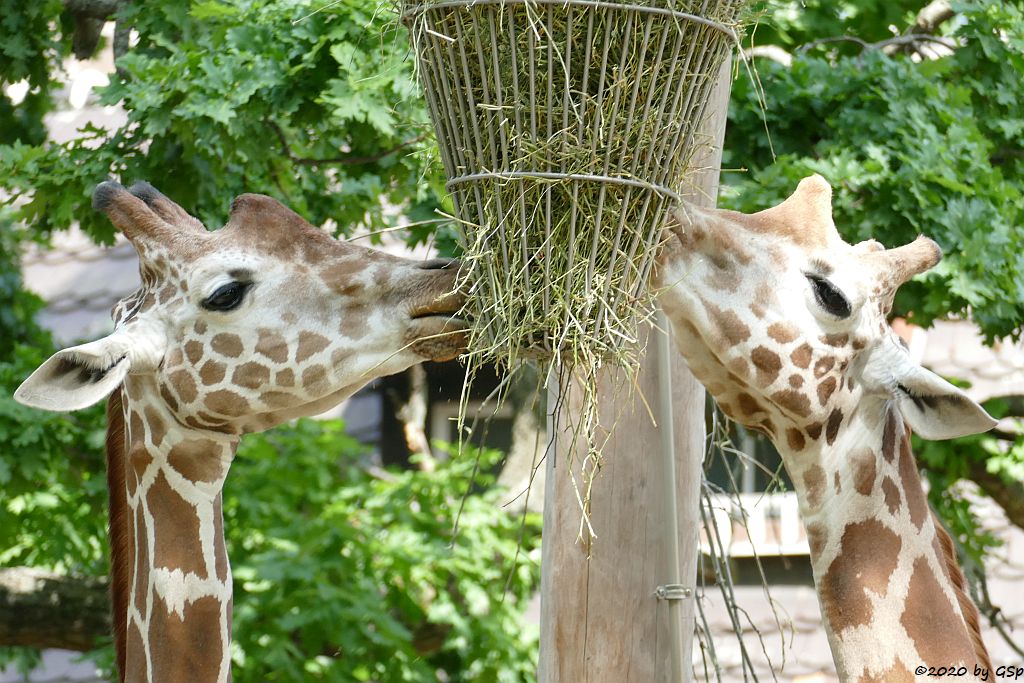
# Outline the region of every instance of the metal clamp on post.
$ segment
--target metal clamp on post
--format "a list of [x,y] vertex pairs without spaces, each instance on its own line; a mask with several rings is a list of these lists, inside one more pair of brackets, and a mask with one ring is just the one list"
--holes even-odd
[[656,597],[660,600],[681,600],[690,598],[693,594],[693,589],[679,584],[665,584],[667,585],[658,586],[655,592]]

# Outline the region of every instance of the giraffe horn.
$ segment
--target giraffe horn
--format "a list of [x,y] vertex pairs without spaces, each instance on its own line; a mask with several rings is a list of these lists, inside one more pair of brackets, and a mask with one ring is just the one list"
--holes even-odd
[[941,260],[942,252],[938,244],[929,238],[921,235],[912,242],[902,246],[885,250],[864,253],[861,258],[871,265],[886,278],[890,289],[894,291],[900,286],[916,275],[925,272],[933,267]]
[[161,241],[173,237],[173,229],[142,200],[132,194],[119,183],[112,181],[106,181],[98,184],[93,193],[92,202],[93,208],[106,214],[114,225],[131,241],[146,240]]
[[204,225],[179,205],[171,200],[149,183],[144,181],[140,181],[133,184],[128,190],[131,194],[140,199],[165,222],[183,230],[205,234],[207,231]]

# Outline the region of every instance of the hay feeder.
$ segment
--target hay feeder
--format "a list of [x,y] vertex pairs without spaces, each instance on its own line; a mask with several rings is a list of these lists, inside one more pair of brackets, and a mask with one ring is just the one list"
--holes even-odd
[[666,214],[683,187],[700,141],[697,134],[721,64],[737,38],[732,27],[745,0],[657,0],[626,2],[576,0],[407,0],[402,11],[416,50],[419,69],[463,239],[466,282],[470,285],[469,313],[475,319],[470,348],[480,359],[511,363],[521,354],[580,366],[630,358],[636,339],[636,322],[654,311],[647,283]]

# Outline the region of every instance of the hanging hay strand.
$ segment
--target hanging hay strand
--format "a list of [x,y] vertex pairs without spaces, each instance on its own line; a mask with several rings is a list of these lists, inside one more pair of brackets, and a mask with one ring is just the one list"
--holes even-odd
[[[571,375],[583,395],[571,427],[574,437],[586,438],[590,473],[600,468],[600,449],[611,427],[597,424],[596,372],[607,362],[635,371],[638,357],[637,323],[650,317],[655,307],[647,284],[668,209],[676,202],[703,142],[698,135],[719,68],[737,38],[733,28],[747,0],[642,0],[629,3],[597,0],[406,0],[402,16],[410,28],[424,87],[463,240],[463,277],[469,296],[466,312],[474,322],[470,334],[469,371],[488,361],[515,368],[519,359],[536,358],[557,367],[563,388]],[[586,520],[590,479],[577,487]]]

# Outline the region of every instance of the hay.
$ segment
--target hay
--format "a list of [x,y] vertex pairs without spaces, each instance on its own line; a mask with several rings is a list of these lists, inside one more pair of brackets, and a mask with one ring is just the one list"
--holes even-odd
[[[406,5],[419,63],[459,221],[463,227],[467,282],[472,284],[469,312],[477,322],[470,347],[485,359],[513,364],[520,352],[574,364],[599,358],[628,363],[635,340],[636,320],[651,312],[647,280],[664,216],[685,181],[710,91],[733,38],[728,26],[734,23],[743,1],[617,3],[512,1],[428,2]],[[707,22],[680,14],[700,11]]]
[[[637,325],[655,311],[647,283],[666,214],[684,187],[694,157],[704,142],[697,137],[719,68],[737,38],[732,29],[746,0],[642,0],[631,4],[593,0],[425,0],[406,3],[403,16],[410,29],[463,240],[464,279],[469,296],[466,312],[474,322],[470,334],[469,370],[491,361],[513,369],[521,359],[533,358],[574,373],[582,386],[594,387],[597,369],[608,362],[635,371],[638,356]],[[600,465],[594,394],[584,400],[576,429],[590,441],[595,468]]]

